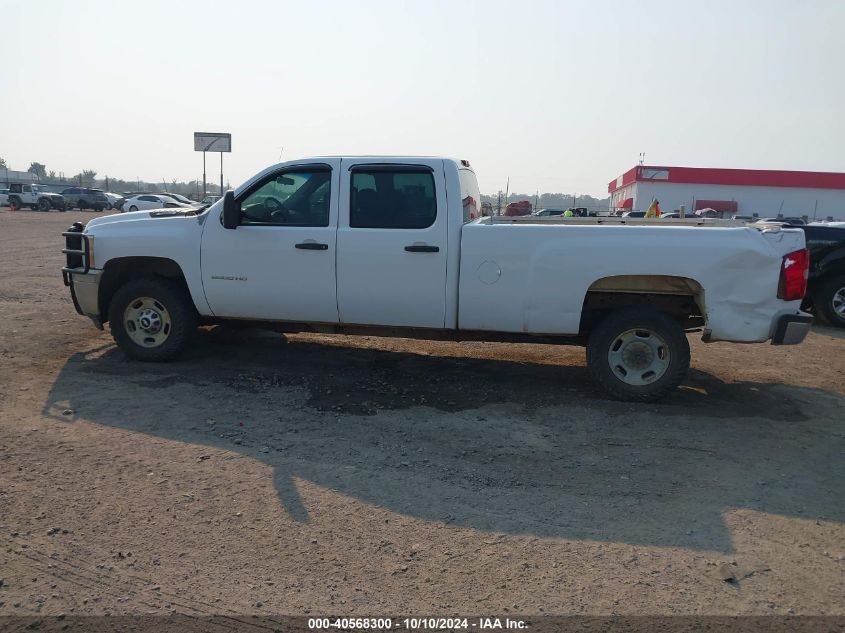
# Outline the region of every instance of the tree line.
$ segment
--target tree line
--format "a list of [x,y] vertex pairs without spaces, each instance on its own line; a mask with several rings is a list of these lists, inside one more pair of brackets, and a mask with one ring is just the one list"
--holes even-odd
[[[503,209],[509,203],[528,200],[536,209],[548,208],[559,209],[566,209],[572,207],[582,207],[592,210],[607,210],[609,203],[609,198],[599,199],[589,195],[582,195],[562,193],[538,193],[532,194],[510,193],[506,198],[504,194],[501,195],[501,204]],[[495,209],[499,201],[499,195],[481,195],[482,202],[489,202]]]
[[[86,169],[72,176],[67,176],[54,170],[48,170],[45,164],[32,161],[27,171],[36,175],[41,182],[52,185],[64,184],[92,188],[97,188],[118,193],[134,191],[155,191],[175,193],[182,195],[197,197],[203,193],[202,182],[196,180],[185,182],[174,179],[170,181],[152,182],[144,181],[139,179],[129,180],[104,176],[98,179],[98,171],[91,169]],[[206,193],[219,194],[219,186],[209,181],[206,185]],[[6,161],[0,156],[0,168],[6,168]]]

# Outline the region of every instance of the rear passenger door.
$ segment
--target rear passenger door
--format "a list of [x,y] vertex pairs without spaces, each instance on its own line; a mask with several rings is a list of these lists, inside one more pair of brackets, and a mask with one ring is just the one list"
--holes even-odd
[[376,159],[343,159],[341,170],[340,219],[337,236],[337,296],[340,323],[429,328],[444,328],[445,310],[447,241],[447,210],[443,161],[434,159],[420,159],[411,164],[387,164]]

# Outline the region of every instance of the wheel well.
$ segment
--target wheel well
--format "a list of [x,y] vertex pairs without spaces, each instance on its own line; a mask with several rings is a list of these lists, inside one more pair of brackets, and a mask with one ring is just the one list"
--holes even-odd
[[618,309],[634,307],[654,309],[672,316],[685,330],[703,326],[706,319],[704,296],[704,290],[700,284],[691,278],[663,275],[623,275],[602,278],[592,284],[586,293],[582,310],[580,333],[586,334],[609,313]]
[[101,317],[104,323],[108,320],[108,313],[111,300],[118,288],[130,280],[145,277],[153,278],[160,277],[177,281],[188,293],[188,286],[182,269],[176,262],[168,258],[148,257],[125,257],[110,260],[106,263],[99,288],[99,305]]

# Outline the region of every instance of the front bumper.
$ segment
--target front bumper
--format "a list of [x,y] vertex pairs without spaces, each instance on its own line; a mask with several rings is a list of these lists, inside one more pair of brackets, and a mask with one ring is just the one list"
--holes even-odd
[[98,329],[103,329],[103,323],[99,305],[99,287],[103,271],[95,269],[90,269],[86,272],[81,268],[76,270],[64,268],[62,273],[65,285],[69,287],[75,309],[79,314],[89,317]]
[[771,341],[772,345],[791,345],[800,344],[806,337],[810,329],[812,321],[812,316],[804,313],[797,314],[784,314],[780,316],[775,320]]

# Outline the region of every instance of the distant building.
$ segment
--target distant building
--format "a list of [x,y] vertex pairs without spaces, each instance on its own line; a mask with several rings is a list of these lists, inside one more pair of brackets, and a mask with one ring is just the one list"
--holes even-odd
[[824,219],[828,217],[845,218],[845,173],[735,169],[718,169],[637,165],[609,183],[610,211],[646,210],[654,198],[658,199],[662,211],[672,211],[685,205],[686,213],[692,215],[696,210],[713,209],[726,218],[734,215],[768,217],[786,216]]
[[12,183],[18,183],[25,184],[38,183],[39,179],[37,175],[27,171],[16,171],[0,167],[0,184],[7,186]]

